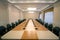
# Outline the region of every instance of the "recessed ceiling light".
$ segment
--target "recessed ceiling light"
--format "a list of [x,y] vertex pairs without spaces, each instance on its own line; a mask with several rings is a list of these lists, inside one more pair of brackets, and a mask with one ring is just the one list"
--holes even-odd
[[27,13],[34,13],[34,11],[30,11]]
[[32,10],[36,10],[36,8],[28,8],[26,9],[31,11]]

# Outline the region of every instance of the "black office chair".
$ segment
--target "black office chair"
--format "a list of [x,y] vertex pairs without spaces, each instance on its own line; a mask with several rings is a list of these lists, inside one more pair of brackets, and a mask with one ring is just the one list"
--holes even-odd
[[40,19],[36,19],[36,21],[37,21],[41,24],[43,25],[45,23]]
[[17,22],[15,22],[16,27],[19,23]]
[[49,24],[47,28],[51,31],[52,31],[53,25],[51,24]]
[[24,19],[20,21],[22,22],[21,23],[25,20]]
[[56,26],[56,27],[53,28],[53,33],[57,35],[58,36],[59,36],[60,28]]
[[46,28],[48,27],[48,23],[46,23],[44,24]]
[[41,19],[40,23],[43,25],[44,23]]
[[15,23],[11,23],[13,29],[16,25],[14,24]]
[[19,25],[20,24],[20,20],[18,20]]
[[25,20],[27,19],[23,19],[23,23]]
[[9,24],[7,24],[7,32],[11,30],[12,28],[13,27]]
[[0,36],[4,35],[6,32],[6,28],[4,26],[0,26]]
[[21,23],[25,21],[24,19],[20,21]]

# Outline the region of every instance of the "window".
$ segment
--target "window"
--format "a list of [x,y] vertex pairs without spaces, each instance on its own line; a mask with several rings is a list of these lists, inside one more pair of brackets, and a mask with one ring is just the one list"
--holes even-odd
[[40,17],[40,19],[43,20],[43,14],[41,12]]
[[46,13],[45,14],[45,18],[44,22],[49,24],[53,23],[53,12],[48,12]]

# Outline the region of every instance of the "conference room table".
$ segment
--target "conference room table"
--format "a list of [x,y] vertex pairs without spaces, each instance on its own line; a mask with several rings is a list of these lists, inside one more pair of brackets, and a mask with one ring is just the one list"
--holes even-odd
[[[42,25],[38,22],[36,20],[32,20],[30,19],[29,21],[27,20],[20,24],[10,31],[1,37],[1,39],[4,39],[2,40],[7,39],[11,39],[16,40],[14,39],[19,40],[25,40],[23,39],[28,40],[29,39],[34,40],[38,40],[42,39],[49,40],[59,40],[59,38],[54,34]],[[37,29],[36,30],[36,28],[37,28]]]

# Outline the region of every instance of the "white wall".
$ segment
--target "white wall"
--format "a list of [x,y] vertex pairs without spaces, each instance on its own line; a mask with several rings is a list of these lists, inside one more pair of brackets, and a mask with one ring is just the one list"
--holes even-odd
[[8,2],[4,0],[0,0],[0,27],[2,25],[6,27],[7,24],[10,23],[17,21],[19,20],[17,19],[22,19],[22,11],[19,10],[15,7],[10,4],[6,3]]
[[5,25],[9,23],[8,14],[9,16],[8,11],[8,3],[6,1],[2,1],[0,0],[0,27],[1,25],[5,26],[7,26]]
[[56,3],[54,5],[54,26],[59,26],[60,28],[60,2]]
[[21,10],[20,9],[19,14],[21,20],[24,19],[23,11]]
[[24,12],[23,14],[25,19],[30,19],[28,18],[37,19],[39,15],[39,12],[33,13]]
[[19,10],[10,4],[9,5],[8,7],[9,11],[9,23],[15,22],[19,20],[17,19],[21,19],[20,18]]

